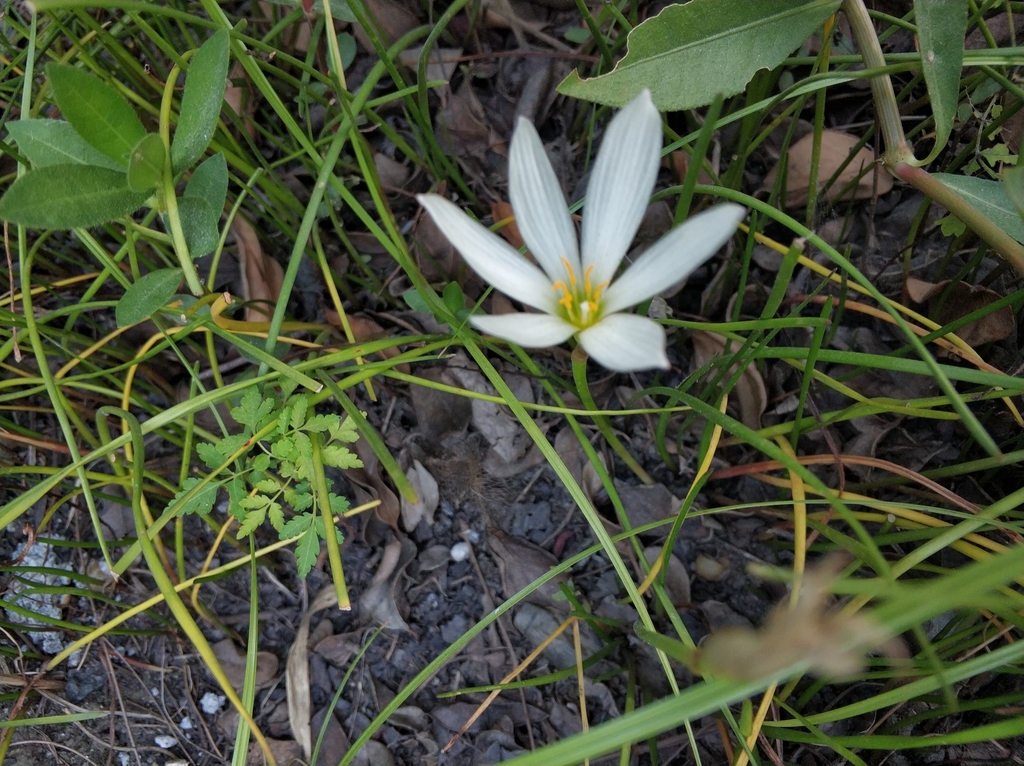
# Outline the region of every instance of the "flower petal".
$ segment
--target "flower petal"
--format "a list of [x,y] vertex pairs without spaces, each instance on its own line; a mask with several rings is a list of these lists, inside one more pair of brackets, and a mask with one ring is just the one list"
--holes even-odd
[[665,352],[666,337],[663,328],[652,320],[637,315],[618,313],[607,316],[594,325],[579,334],[579,341],[590,356],[607,369],[619,372],[628,372],[658,368],[667,369],[670,365]]
[[512,313],[500,315],[477,315],[470,318],[472,325],[483,332],[517,344],[527,348],[537,348],[557,345],[568,339],[577,330],[574,326],[556,316],[545,314]]
[[568,278],[562,259],[567,258],[572,266],[579,274],[579,256],[576,230],[568,211],[564,196],[535,128],[527,119],[520,118],[512,140],[509,156],[509,194],[518,227],[530,251],[554,283]]
[[602,311],[616,312],[654,296],[685,278],[714,254],[736,232],[736,224],[747,214],[744,207],[728,203],[714,207],[691,218],[664,236],[650,247],[607,289],[602,298]]
[[582,253],[584,271],[592,264],[591,283],[600,284],[611,280],[635,235],[648,205],[659,168],[662,133],[660,116],[651,99],[647,89],[618,113],[608,125],[588,186],[582,226]]
[[510,297],[535,308],[552,314],[557,307],[557,297],[552,288],[552,282],[543,272],[528,261],[500,237],[473,220],[457,207],[438,195],[418,195],[417,199],[428,212],[439,228],[470,266],[482,279]]

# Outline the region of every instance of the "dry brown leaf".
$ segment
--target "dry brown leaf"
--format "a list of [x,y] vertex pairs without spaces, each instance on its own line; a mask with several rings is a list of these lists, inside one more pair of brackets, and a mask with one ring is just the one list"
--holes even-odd
[[[668,562],[668,569],[665,578],[665,590],[672,604],[678,608],[687,607],[691,601],[690,579],[683,562],[674,554],[670,554]],[[648,564],[653,564],[656,559],[663,554],[663,546],[650,546],[643,551]]]
[[[497,561],[502,577],[503,588],[506,598],[510,597],[550,570],[560,562],[554,555],[525,539],[506,535],[499,530],[492,530],[487,539],[488,546]],[[566,611],[570,606],[565,599],[554,600],[555,594],[559,592],[561,583],[566,582],[565,574],[556,577],[542,585],[527,596],[526,600],[540,606]]]
[[382,186],[387,189],[402,189],[410,177],[411,171],[405,164],[377,151],[374,155],[374,162],[377,174]]
[[417,526],[424,519],[428,526],[433,526],[433,515],[440,501],[438,484],[434,477],[418,460],[414,460],[406,475],[417,496],[416,502],[411,502],[403,496],[401,500],[401,513],[403,527],[411,533]]
[[320,611],[337,605],[337,596],[333,586],[329,586],[320,592],[301,620],[296,636],[289,650],[286,666],[286,689],[289,720],[293,735],[301,747],[307,763],[312,752],[310,682],[308,648],[310,621],[313,615]]
[[250,138],[254,138],[256,133],[256,127],[252,119],[257,103],[249,83],[248,77],[240,62],[236,62],[232,67],[228,76],[228,83],[225,89],[224,100],[228,106],[242,121],[245,130]]
[[386,629],[408,631],[409,627],[402,615],[397,603],[395,590],[398,579],[408,564],[415,558],[417,550],[415,544],[407,538],[395,536],[385,547],[378,570],[369,586],[359,599],[360,608]]
[[[356,314],[348,314],[347,319],[354,341],[376,340],[385,338],[390,334],[375,321],[367,317]],[[330,308],[325,308],[325,318],[330,325],[344,332],[344,326],[338,313]],[[386,359],[392,358],[402,352],[396,347],[390,347],[379,351],[380,355]],[[396,365],[395,369],[405,374],[411,374],[411,368],[407,363]]]
[[498,229],[498,233],[516,249],[522,248],[525,244],[515,219],[515,215],[510,204],[504,201],[492,201],[490,204],[493,221],[498,222],[508,220],[507,224]]
[[[915,302],[927,304],[929,316],[940,325],[945,325],[985,307],[1002,298],[998,293],[981,286],[974,286],[958,281],[945,280],[939,283],[931,283],[911,277],[906,282],[907,295]],[[1015,319],[1012,307],[1005,306],[956,330],[955,334],[973,348],[987,343],[1006,339],[1014,333]]]
[[[766,410],[768,398],[764,381],[754,364],[750,362],[747,366],[732,392],[736,397],[740,412],[740,420],[749,428],[756,430],[761,429],[761,417]],[[726,353],[727,339],[719,334],[705,331],[693,331],[691,335],[694,345],[694,354],[691,360],[691,372],[701,367],[714,357]],[[730,341],[728,347],[729,353],[740,344]],[[728,371],[731,376],[735,371],[735,365]]]
[[[602,489],[602,485],[595,469],[588,459],[576,435],[571,428],[567,426],[557,433],[555,440],[555,450],[573,477],[591,502]],[[599,453],[599,458],[604,465],[605,459],[604,455]]]
[[[377,27],[381,32],[387,46],[391,45],[419,25],[419,19],[402,4],[393,0],[366,0],[365,7],[369,14],[377,23]],[[352,25],[353,33],[363,50],[373,53],[375,49],[363,27],[359,23]]]
[[[875,160],[874,152],[869,147],[862,147],[846,165],[835,181],[825,192],[828,201],[833,203],[846,199],[868,199],[875,195],[883,195],[892,189],[893,179]],[[810,133],[793,144],[785,158],[786,163],[786,192],[785,207],[790,208],[806,205],[809,194],[811,161],[815,134]],[[858,137],[840,131],[824,130],[821,134],[821,146],[818,173],[819,192],[823,190],[824,185],[846,161],[859,141]],[[771,190],[780,171],[781,162],[770,170],[761,187],[765,192]],[[849,186],[856,183],[852,193]]]
[[236,238],[243,288],[243,297],[248,303],[244,313],[244,322],[263,322],[270,321],[283,283],[283,270],[278,262],[264,253],[254,228],[243,216],[239,215],[233,219],[231,229]]
[[[435,48],[431,51],[426,70],[427,81],[450,80],[460,62],[463,52],[463,48]],[[422,50],[422,45],[402,51],[399,55],[399,62],[415,71],[418,69],[419,60]]]
[[[245,675],[246,655],[239,650],[231,639],[223,639],[211,647],[222,667],[233,688],[241,695]],[[278,671],[279,663],[277,656],[270,652],[261,651],[257,653],[257,662],[255,683],[257,689],[265,688],[272,683]]]

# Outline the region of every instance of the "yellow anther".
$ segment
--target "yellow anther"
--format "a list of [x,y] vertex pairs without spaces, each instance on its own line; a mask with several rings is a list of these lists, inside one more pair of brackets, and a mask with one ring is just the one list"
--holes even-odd
[[591,293],[591,285],[590,276],[594,266],[592,263],[591,265],[587,267],[584,273],[584,286],[585,294],[589,296]]
[[561,260],[565,266],[568,274],[570,284],[574,289],[576,286],[576,278],[571,264],[566,257],[562,257]]

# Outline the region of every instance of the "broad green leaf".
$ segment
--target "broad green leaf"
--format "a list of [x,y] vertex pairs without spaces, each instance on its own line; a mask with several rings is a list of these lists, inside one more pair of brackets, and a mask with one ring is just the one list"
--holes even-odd
[[219,229],[219,212],[214,210],[203,198],[185,196],[178,200],[178,213],[184,233],[190,256],[194,259],[204,256],[214,251],[219,243],[220,234]]
[[88,144],[74,129],[71,124],[63,120],[39,119],[24,119],[6,123],[9,134],[17,144],[19,150],[35,168],[52,165],[73,164],[98,166],[122,172],[124,168]]
[[1020,216],[1024,218],[1024,166],[1018,166],[1003,171],[1002,178],[1009,198]]
[[82,165],[51,165],[33,170],[15,181],[0,200],[0,220],[39,229],[65,229],[96,226],[129,215],[143,205],[149,195],[132,191],[128,186],[125,172],[101,167]]
[[357,51],[357,47],[355,38],[347,32],[342,32],[337,35],[338,46],[343,69],[347,70],[354,61]]
[[133,149],[146,134],[145,129],[127,100],[112,86],[82,70],[71,66],[51,63],[45,68],[57,104],[65,118],[85,141],[108,157],[125,166]]
[[190,62],[181,103],[181,111],[171,148],[172,162],[175,174],[194,164],[205,151],[215,131],[218,118],[221,112],[227,76],[229,56],[229,38],[227,30],[220,30],[207,40],[196,52]]
[[[202,489],[178,509],[178,516],[193,514],[205,517],[210,513],[216,500],[219,484],[210,482],[205,485]],[[172,503],[176,502],[200,483],[200,478],[190,477],[183,482],[181,491],[176,494]]]
[[633,29],[628,36],[628,52],[609,73],[584,81],[574,71],[558,87],[558,92],[577,98],[622,107],[647,87],[660,111],[681,110],[708,104],[719,94],[728,96],[741,92],[757,70],[776,68],[841,6],[839,0],[692,0],[684,5],[670,4],[662,12]]
[[186,186],[183,196],[200,198],[206,201],[212,209],[219,213],[223,208],[225,203],[228,185],[228,172],[225,158],[223,154],[218,152],[201,163],[193,172]]
[[117,304],[115,311],[115,316],[118,327],[125,327],[134,325],[147,319],[168,303],[175,294],[182,279],[181,269],[175,268],[168,268],[154,271],[145,275],[129,287]]
[[1004,184],[998,181],[951,174],[936,173],[932,176],[953,189],[1006,233],[1019,242],[1024,243],[1024,223],[1018,213]]
[[147,192],[155,188],[163,178],[166,152],[162,139],[156,133],[149,133],[144,136],[132,151],[129,161],[127,177],[129,186],[133,191],[142,192]]
[[[330,0],[330,7],[334,21],[347,21],[353,23],[357,21],[347,2],[343,0]],[[269,0],[274,4],[286,6],[294,8],[302,8],[302,4],[301,0]],[[314,15],[323,15],[323,4],[322,0],[314,0],[312,6]]]
[[935,123],[935,145],[925,163],[933,161],[947,144],[957,109],[965,38],[968,22],[968,0],[915,0],[914,5],[922,67],[927,86]]

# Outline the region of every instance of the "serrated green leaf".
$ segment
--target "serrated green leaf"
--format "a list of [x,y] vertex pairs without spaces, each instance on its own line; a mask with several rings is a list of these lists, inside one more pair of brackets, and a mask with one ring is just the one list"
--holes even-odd
[[285,501],[296,513],[304,511],[313,505],[313,495],[308,491],[308,483],[302,482],[307,488],[306,490],[297,489],[291,490],[287,490],[284,494]]
[[225,458],[235,453],[244,447],[249,438],[246,434],[236,434],[225,437],[218,442],[217,447],[218,452]]
[[229,36],[227,30],[220,30],[208,39],[196,52],[190,62],[181,103],[181,111],[171,148],[172,162],[175,173],[181,172],[195,163],[204,153],[214,134],[223,103],[229,60]]
[[219,221],[219,215],[205,200],[198,197],[182,197],[178,202],[178,213],[184,233],[190,256],[194,259],[202,257],[214,251],[218,245],[220,240]]
[[342,469],[362,467],[362,462],[359,457],[346,448],[339,445],[329,444],[322,447],[322,459],[325,464]]
[[283,461],[293,462],[295,460],[297,453],[293,439],[289,437],[283,437],[272,443],[271,450],[273,457]]
[[144,136],[133,149],[130,156],[127,176],[129,188],[137,192],[149,192],[161,183],[163,177],[165,160],[165,150],[163,142],[159,135],[151,133]]
[[336,414],[318,414],[310,417],[303,426],[303,430],[311,432],[323,433],[339,427],[341,418]]
[[63,120],[39,119],[25,119],[5,123],[10,135],[17,144],[19,150],[35,168],[53,165],[73,164],[98,166],[123,173],[124,167],[89,145],[74,129],[71,124]]
[[0,219],[31,228],[42,229],[66,229],[97,226],[133,213],[146,202],[148,195],[132,191],[128,186],[126,173],[102,167],[82,165],[50,165],[30,171],[14,182],[0,200]]
[[261,494],[248,496],[240,501],[240,505],[247,510],[253,510],[261,508],[264,508],[270,504],[271,499]]
[[355,422],[347,418],[340,423],[338,427],[331,429],[331,439],[349,443],[353,443],[359,439],[359,434]]
[[295,548],[295,553],[297,561],[297,570],[300,577],[304,579],[315,564],[320,552],[320,537],[311,529],[304,534],[296,543]]
[[206,442],[198,442],[196,445],[196,451],[202,461],[211,469],[218,469],[224,461],[224,457],[213,444]]
[[245,510],[241,507],[241,501],[248,496],[244,480],[240,475],[234,475],[229,481],[227,486],[229,498],[229,513],[239,521],[245,520]]
[[1018,213],[1004,184],[998,181],[951,174],[936,173],[931,175],[956,191],[1007,234],[1019,242],[1024,243],[1024,222]]
[[284,518],[282,506],[276,502],[272,502],[268,507],[267,513],[268,519],[276,531],[280,532],[284,525]]
[[296,451],[295,463],[296,469],[295,475],[300,479],[311,480],[314,474],[312,455],[313,450],[311,441],[307,435],[300,431],[294,433],[294,439]]
[[280,490],[281,486],[279,482],[272,478],[266,478],[254,483],[253,486],[261,492],[276,492]]
[[121,165],[127,168],[130,153],[146,134],[145,128],[128,102],[115,88],[83,70],[67,65],[52,63],[45,68],[57,104],[65,118],[82,138],[93,147]]
[[253,476],[258,476],[269,469],[271,464],[271,456],[265,453],[260,453],[252,459],[250,466]]
[[292,399],[289,420],[289,424],[292,429],[299,429],[305,422],[309,402],[307,395],[300,395]]
[[840,0],[759,0],[755,2],[724,2],[720,0],[693,0],[685,4],[673,4],[633,29],[627,37],[628,52],[609,73],[584,81],[574,71],[557,87],[560,93],[585,100],[622,107],[647,87],[660,111],[682,110],[710,104],[718,94],[728,96],[741,92],[757,70],[777,67],[840,7]]
[[[216,500],[219,484],[209,482],[191,498],[178,508],[178,516],[193,514],[205,517],[210,513]],[[182,484],[181,490],[175,494],[171,504],[177,503],[202,481],[197,477],[188,477]]]
[[158,310],[169,303],[177,291],[182,279],[182,270],[175,268],[157,270],[143,276],[137,282],[130,286],[118,302],[115,311],[115,317],[118,327],[128,327],[148,319]]
[[314,517],[312,513],[304,513],[294,516],[285,523],[280,531],[280,536],[282,540],[302,534],[311,528],[313,524]]
[[248,511],[244,519],[240,523],[237,535],[237,539],[241,539],[251,534],[261,526],[266,517],[267,506],[263,505],[259,507]]
[[329,503],[332,514],[339,515],[343,515],[349,510],[350,504],[349,500],[346,497],[338,495],[334,493],[329,493]]
[[251,387],[246,390],[241,399],[240,406],[230,410],[231,417],[241,425],[248,427],[255,430],[262,419],[268,415],[274,404],[273,399],[264,399],[257,387]]
[[934,160],[945,147],[952,129],[958,105],[961,73],[963,64],[964,46],[968,23],[968,0],[915,0],[914,5],[922,69],[927,86],[935,123],[935,144],[929,156],[921,162],[926,164]]

